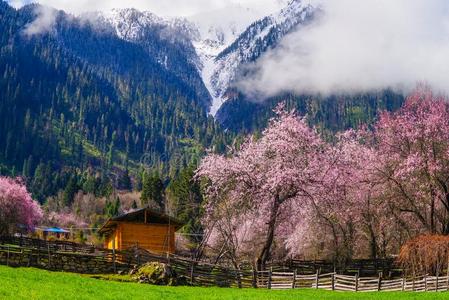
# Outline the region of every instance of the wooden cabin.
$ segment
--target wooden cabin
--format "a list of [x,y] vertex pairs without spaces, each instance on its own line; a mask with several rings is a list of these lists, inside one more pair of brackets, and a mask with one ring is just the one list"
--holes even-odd
[[175,232],[182,226],[179,222],[168,216],[157,212],[147,207],[135,211],[111,218],[105,223],[99,231],[105,238],[104,247],[109,249],[124,250],[137,246],[152,252],[159,253],[175,253]]

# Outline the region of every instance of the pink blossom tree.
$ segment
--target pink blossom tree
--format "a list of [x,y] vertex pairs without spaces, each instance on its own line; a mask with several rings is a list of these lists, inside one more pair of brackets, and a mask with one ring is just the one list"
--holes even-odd
[[74,228],[78,229],[83,228],[87,226],[87,224],[83,219],[76,215],[70,212],[57,212],[51,211],[46,214],[46,224],[52,226],[56,226],[66,228]]
[[[290,223],[294,223],[301,207],[312,197],[313,186],[318,184],[323,172],[320,156],[326,152],[327,144],[322,141],[316,132],[307,125],[305,120],[297,117],[293,112],[288,113],[280,106],[277,111],[277,117],[271,120],[267,129],[262,133],[262,137],[258,140],[254,137],[249,138],[241,147],[229,156],[210,154],[202,162],[197,172],[197,176],[207,178],[210,182],[206,192],[208,200],[206,207],[206,218],[207,223],[225,227],[219,224],[224,221],[228,223],[229,231],[238,238],[231,239],[229,234],[221,233],[221,240],[231,241],[260,240],[260,244],[255,247],[257,263],[259,268],[263,268],[266,262],[270,257],[275,235],[281,236],[289,234],[285,231],[292,228]],[[250,227],[243,230],[243,226]]]
[[32,230],[33,228],[42,217],[42,212],[39,204],[33,200],[25,185],[20,180],[6,177],[0,177],[0,236],[3,235],[13,234],[16,230],[21,229]]
[[407,99],[403,107],[398,112],[384,112],[375,124],[373,131],[364,130],[360,132],[350,131],[340,135],[337,142],[324,158],[334,161],[322,181],[321,194],[317,193],[312,202],[314,208],[309,215],[310,221],[302,224],[302,228],[297,227],[298,234],[292,234],[288,240],[288,245],[306,245],[305,238],[309,245],[315,241],[310,236],[321,236],[322,244],[334,243],[324,247],[334,251],[334,256],[385,256],[389,253],[395,253],[406,240],[420,233],[427,232],[448,234],[449,218],[449,108],[448,100],[433,94],[430,89],[420,85]]
[[383,162],[376,175],[385,182],[384,196],[389,202],[393,216],[410,237],[423,231],[425,232],[449,234],[449,105],[446,98],[436,95],[427,86],[419,86],[407,99],[403,107],[395,113],[384,112],[375,126],[374,136],[378,159]]
[[359,131],[350,130],[342,134],[337,134],[337,141],[330,146],[328,151],[321,159],[322,165],[326,170],[310,201],[311,206],[301,222],[287,239],[287,246],[291,255],[296,255],[307,252],[306,248],[312,248],[315,254],[343,261],[361,254],[365,256],[368,254],[375,259],[378,255],[384,256],[386,243],[390,238],[389,231],[384,231],[384,226],[393,226],[391,219],[388,214],[388,206],[381,195],[384,187],[382,182],[378,182],[373,175],[378,166],[377,152],[365,140],[370,137],[370,133],[364,129]]

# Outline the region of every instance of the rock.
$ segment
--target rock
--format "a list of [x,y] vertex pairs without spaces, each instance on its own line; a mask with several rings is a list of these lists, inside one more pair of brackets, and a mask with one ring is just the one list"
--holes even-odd
[[175,271],[168,265],[163,263],[157,262],[151,262],[145,264],[140,267],[137,271],[131,270],[130,275],[134,275],[134,277],[138,282],[143,283],[148,283],[158,285],[173,285],[184,284],[186,280],[179,280]]
[[135,267],[129,271],[129,275],[134,275],[138,272],[138,268],[136,267]]

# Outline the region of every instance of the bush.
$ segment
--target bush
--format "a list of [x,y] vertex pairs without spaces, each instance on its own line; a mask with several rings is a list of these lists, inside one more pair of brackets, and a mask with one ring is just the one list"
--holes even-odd
[[422,235],[410,240],[401,247],[399,259],[405,271],[414,274],[430,274],[437,275],[441,274],[448,264],[449,246],[449,236],[428,234],[426,235]]

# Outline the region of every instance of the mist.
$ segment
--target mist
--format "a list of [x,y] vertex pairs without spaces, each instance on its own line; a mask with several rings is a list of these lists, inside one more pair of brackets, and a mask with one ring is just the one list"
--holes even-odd
[[25,35],[29,37],[35,35],[42,34],[51,31],[56,21],[57,13],[55,9],[45,6],[36,6],[34,9],[34,13],[36,14],[36,18],[30,23],[26,25],[22,32]]
[[150,11],[160,16],[181,16],[185,17],[224,8],[226,7],[240,5],[242,9],[251,8],[256,8],[267,13],[278,7],[281,4],[285,4],[288,0],[188,0],[133,0],[129,1],[113,0],[22,0],[7,0],[8,3],[17,8],[29,3],[33,2],[63,10],[74,14],[78,14],[86,12],[99,11],[107,11],[116,8],[137,8],[135,9]]
[[354,93],[372,91],[388,88],[405,93],[414,87],[417,82],[425,82],[440,92],[449,93],[449,2],[445,0],[363,0],[324,0],[319,5],[324,13],[310,24],[286,36],[278,47],[267,52],[253,65],[248,66],[249,75],[237,82],[237,87],[246,94],[256,98],[263,98],[273,96],[283,92],[332,94],[339,93]]

